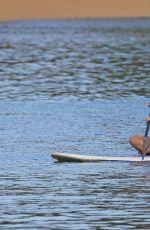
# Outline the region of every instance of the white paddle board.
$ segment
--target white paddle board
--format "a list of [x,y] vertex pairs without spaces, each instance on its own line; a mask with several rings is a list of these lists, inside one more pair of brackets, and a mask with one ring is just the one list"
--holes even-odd
[[143,161],[141,156],[135,156],[131,157],[129,156],[125,157],[113,156],[91,156],[87,155],[73,154],[62,153],[56,152],[51,154],[52,158],[53,158],[59,161],[60,162],[91,162],[108,161],[118,161],[131,162],[135,162],[146,161],[150,162],[150,157],[146,156]]

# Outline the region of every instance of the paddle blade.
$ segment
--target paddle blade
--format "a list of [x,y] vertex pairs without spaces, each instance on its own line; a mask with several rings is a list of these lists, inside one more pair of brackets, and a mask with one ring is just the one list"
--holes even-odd
[[146,154],[150,152],[150,137],[144,137],[143,145],[142,152],[142,160],[143,160]]

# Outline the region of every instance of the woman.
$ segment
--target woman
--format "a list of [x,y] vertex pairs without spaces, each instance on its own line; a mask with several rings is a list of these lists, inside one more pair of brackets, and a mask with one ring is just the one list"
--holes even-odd
[[[150,137],[146,137],[146,138],[143,136],[132,136],[129,141],[132,146],[137,150],[138,150],[138,151],[143,157],[143,159],[146,154],[150,154]],[[150,117],[149,115],[146,119],[147,126],[150,126]],[[150,106],[150,103],[147,105]]]

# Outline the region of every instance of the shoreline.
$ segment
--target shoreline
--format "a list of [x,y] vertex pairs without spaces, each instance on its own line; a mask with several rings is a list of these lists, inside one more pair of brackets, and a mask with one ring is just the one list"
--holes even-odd
[[109,20],[107,21],[115,20],[113,21],[121,20],[125,20],[123,21],[130,20],[150,20],[150,16],[138,16],[140,17],[136,16],[136,17],[127,16],[125,17],[76,17],[72,18],[74,17],[66,18],[68,17],[60,18],[62,17],[58,18],[31,18],[19,19],[15,19],[1,20],[0,18],[0,23],[5,23],[22,22],[39,21],[82,21],[89,20],[89,21],[96,20],[94,21],[99,20],[105,21]]

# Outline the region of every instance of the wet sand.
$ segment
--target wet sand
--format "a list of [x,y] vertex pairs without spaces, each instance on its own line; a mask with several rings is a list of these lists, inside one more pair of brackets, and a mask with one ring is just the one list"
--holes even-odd
[[91,1],[83,0],[4,0],[0,0],[0,21],[11,20],[30,19],[34,19],[69,18],[99,18],[120,17],[150,17],[150,0],[89,0]]

